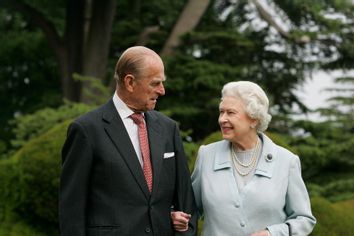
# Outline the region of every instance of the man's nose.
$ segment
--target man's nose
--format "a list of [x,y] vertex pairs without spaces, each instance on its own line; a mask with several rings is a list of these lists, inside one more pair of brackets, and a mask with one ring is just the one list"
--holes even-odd
[[159,95],[160,96],[166,95],[165,94],[165,89],[163,84],[162,84],[158,87],[157,92]]

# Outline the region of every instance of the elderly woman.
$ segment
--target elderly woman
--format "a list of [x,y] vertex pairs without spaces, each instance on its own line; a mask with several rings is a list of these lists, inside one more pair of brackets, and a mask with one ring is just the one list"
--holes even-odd
[[[267,128],[272,116],[268,114],[269,101],[265,93],[257,84],[247,81],[227,83],[222,90],[222,97],[219,107],[219,123],[224,140],[200,147],[194,171],[192,175],[192,182],[195,196],[200,215],[205,217],[202,235],[207,236],[251,236],[264,236],[297,235],[304,236],[310,234],[316,222],[311,210],[309,196],[302,178],[299,157],[284,148],[277,145],[263,133]],[[188,216],[182,212],[174,212],[172,217],[176,231],[182,231],[187,229]]]

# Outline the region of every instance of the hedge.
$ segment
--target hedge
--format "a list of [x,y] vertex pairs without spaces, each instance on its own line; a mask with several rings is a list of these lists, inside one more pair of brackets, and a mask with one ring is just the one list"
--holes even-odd
[[1,178],[0,206],[3,211],[3,223],[0,228],[3,228],[6,222],[11,222],[15,218],[19,217],[25,224],[31,225],[35,225],[50,235],[58,234],[58,192],[61,157],[60,151],[66,135],[66,131],[69,121],[66,121],[54,127],[47,132],[40,136],[31,140],[27,143],[9,159],[0,161],[0,180]]

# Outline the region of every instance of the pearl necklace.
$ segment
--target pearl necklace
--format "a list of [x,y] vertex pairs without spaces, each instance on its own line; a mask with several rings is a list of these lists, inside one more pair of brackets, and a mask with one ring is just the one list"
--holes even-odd
[[[239,160],[233,147],[232,144],[230,145],[231,153],[231,158],[233,162],[235,168],[238,173],[242,176],[246,176],[251,173],[255,166],[257,162],[258,157],[260,148],[259,142],[259,138],[258,137],[256,145],[252,154],[252,156],[250,162],[245,164],[243,163]],[[239,169],[238,165],[244,167],[249,169],[244,172]]]

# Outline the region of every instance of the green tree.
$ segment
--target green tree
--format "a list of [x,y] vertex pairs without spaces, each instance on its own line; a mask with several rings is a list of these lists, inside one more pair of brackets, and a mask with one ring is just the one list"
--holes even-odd
[[[125,1],[62,1],[53,3],[37,0],[6,0],[4,5],[9,9],[14,9],[21,14],[22,20],[28,28],[43,33],[48,43],[48,49],[52,50],[52,65],[56,65],[59,72],[57,76],[63,89],[63,96],[73,100],[90,101],[81,92],[82,85],[89,88],[89,84],[72,80],[73,72],[102,79],[108,85],[112,77],[112,70],[117,57],[127,47],[137,44],[149,46],[162,54],[168,62],[167,69],[168,83],[175,84],[172,80],[179,80],[183,73],[183,80],[177,88],[167,85],[169,94],[176,94],[173,103],[184,103],[189,105],[175,109],[169,106],[171,98],[165,104],[161,104],[160,109],[178,111],[170,114],[176,118],[180,117],[181,110],[186,109],[186,116],[191,114],[191,120],[197,120],[201,117],[209,117],[207,110],[217,109],[214,101],[212,106],[200,106],[192,101],[204,99],[204,92],[217,99],[222,84],[229,81],[243,79],[252,80],[262,85],[271,96],[274,107],[274,113],[291,113],[296,105],[303,112],[306,108],[293,92],[314,69],[321,68],[324,62],[331,69],[351,66],[350,62],[353,56],[350,43],[352,37],[353,5],[351,1],[283,1],[268,0],[266,8],[259,0],[219,1],[179,1],[155,0],[146,2],[141,0]],[[207,78],[210,89],[202,92],[200,99],[195,92],[192,97],[186,96],[185,91],[195,79],[207,74],[199,70],[206,66],[211,73]],[[199,126],[194,132],[194,137],[200,137],[216,128],[214,123],[209,119],[205,128]],[[186,118],[179,121],[188,128],[196,126],[196,121],[187,126]],[[185,72],[176,66],[177,63],[189,70]],[[196,108],[200,111],[189,112],[187,108]],[[92,88],[92,93],[100,94]]]
[[[0,102],[2,106],[2,111],[0,115],[0,152],[5,152],[10,147],[9,142],[13,137],[8,121],[18,115],[30,113],[44,107],[58,107],[62,102],[63,97],[73,101],[84,101],[88,103],[95,103],[95,97],[107,97],[88,81],[74,80],[74,72],[94,78],[99,78],[105,85],[114,84],[112,73],[117,58],[123,50],[132,45],[150,43],[158,51],[168,34],[168,29],[173,26],[174,20],[178,15],[178,10],[183,7],[184,1],[157,0],[148,2],[139,0],[129,1],[62,1],[51,2],[36,0],[16,0],[14,1],[0,1],[0,30],[5,33],[0,35],[0,82]],[[88,88],[90,93],[83,93],[82,88]],[[119,14],[113,13],[119,8]],[[113,43],[109,42],[112,37]],[[150,37],[153,33],[155,37]]]
[[23,15],[25,20],[42,31],[47,40],[49,46],[54,53],[60,74],[60,78],[63,97],[73,101],[84,101],[87,99],[81,95],[81,83],[72,78],[73,73],[77,73],[98,78],[104,78],[106,74],[106,69],[110,43],[112,26],[116,7],[116,0],[99,1],[97,0],[90,1],[86,0],[72,1],[46,2],[35,0],[5,0],[4,6],[15,10]]
[[[334,201],[346,199],[350,199],[354,197],[354,134],[354,123],[353,114],[354,102],[353,98],[354,94],[354,77],[337,78],[337,82],[344,85],[337,88],[331,88],[328,90],[340,92],[328,100],[328,107],[317,109],[322,115],[323,121],[313,121],[303,120],[295,121],[290,128],[290,133],[293,133],[292,137],[288,139],[289,145],[294,147],[295,151],[300,155],[303,166],[303,175],[309,184],[312,194],[321,196]],[[296,130],[297,135],[294,134]]]
[[9,145],[9,140],[13,137],[11,131],[8,121],[16,116],[34,111],[45,106],[55,107],[61,103],[61,96],[59,92],[60,85],[53,56],[47,46],[46,41],[41,32],[28,26],[28,25],[19,14],[13,14],[6,9],[0,9],[0,31],[4,33],[0,33],[0,99],[1,108],[0,117],[0,143],[3,143],[3,149],[0,148],[0,153],[5,152]]
[[295,93],[296,89],[310,76],[313,70],[331,65],[331,69],[348,68],[352,58],[352,52],[341,47],[349,48],[349,43],[340,42],[349,42],[352,37],[353,15],[354,4],[349,1],[312,1],[267,1],[267,8],[257,0],[252,1],[212,1],[195,30],[183,35],[180,39],[179,46],[167,60],[168,79],[167,84],[167,91],[172,97],[162,99],[161,108],[169,111],[171,115],[181,122],[182,127],[194,130],[193,134],[197,139],[204,136],[217,128],[216,120],[217,106],[221,88],[224,83],[236,80],[251,80],[261,85],[270,96],[274,121],[270,128],[274,130],[280,130],[285,123],[283,119],[284,115],[296,112],[308,112],[307,108]]

